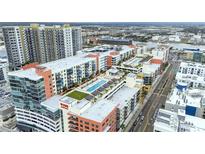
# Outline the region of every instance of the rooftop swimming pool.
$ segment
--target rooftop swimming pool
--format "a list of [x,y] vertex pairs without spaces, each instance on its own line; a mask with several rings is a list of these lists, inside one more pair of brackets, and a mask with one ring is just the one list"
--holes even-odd
[[106,82],[107,84],[107,81],[102,79],[101,79],[99,80],[98,80],[93,83],[87,87],[85,88],[87,92],[88,91],[90,93],[91,93],[95,91],[105,84]]

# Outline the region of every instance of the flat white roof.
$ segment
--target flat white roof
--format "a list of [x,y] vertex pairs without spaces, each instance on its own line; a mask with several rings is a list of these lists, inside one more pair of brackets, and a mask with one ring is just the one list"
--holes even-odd
[[132,48],[130,48],[130,47],[126,45],[120,46],[121,48],[119,51],[115,49],[117,48],[114,48],[119,46],[106,45],[102,45],[100,46],[96,46],[92,48],[90,48],[84,49],[78,52],[83,53],[88,53],[86,54],[91,53],[99,53],[100,58],[102,56],[106,56],[110,55],[111,52],[115,51],[119,53],[120,54],[118,55],[113,55],[113,57],[119,56],[121,54],[127,53],[128,52],[134,49]]
[[173,112],[163,109],[159,109],[159,111],[156,118],[154,125],[154,127],[164,131],[171,132],[177,132],[178,130],[179,120],[177,114],[178,113]]
[[116,104],[114,104],[108,100],[104,99],[103,99],[99,101],[95,104],[89,108],[79,116],[92,120],[99,122],[101,122],[113,111],[116,106]]
[[112,101],[114,104],[118,104],[120,108],[125,106],[126,104],[127,106],[127,101],[131,99],[138,91],[140,89],[136,88],[131,88],[127,86],[123,86],[123,87],[119,89],[115,94],[108,98],[108,99]]
[[160,65],[161,64],[143,64],[142,71],[144,73],[154,73],[155,71],[159,69]]
[[35,68],[31,68],[26,70],[21,70],[10,72],[9,71],[8,75],[15,76],[22,78],[28,78],[32,80],[38,80],[42,78],[42,77],[37,74]]
[[89,102],[90,104],[90,101],[84,99],[80,101],[80,102],[73,105],[72,108],[75,108],[80,110],[85,107]]
[[65,58],[50,62],[43,64],[40,65],[52,70],[52,72],[56,73],[66,69],[72,68],[72,67],[86,63],[86,62],[95,61],[95,59],[94,58],[86,57],[84,57],[88,54],[82,54],[78,55]]
[[125,64],[130,65],[138,65],[143,58],[137,58],[137,57],[129,61],[125,62]]
[[[86,57],[84,57],[88,54],[79,54],[81,55],[69,57],[61,59],[54,61],[39,65],[40,66],[46,67],[47,69],[51,69],[52,71],[52,73],[56,73],[62,71],[66,69],[72,68],[72,67],[86,63],[86,62],[95,61],[95,59],[94,58]],[[31,69],[24,70],[12,71],[14,72],[9,72],[9,75],[12,75],[17,76],[23,78],[28,78],[32,80],[37,80],[43,77],[40,76],[39,77],[35,71],[35,68],[29,68]]]
[[114,68],[112,68],[108,70],[110,73],[114,73],[114,74],[119,72],[119,70]]
[[[201,108],[201,104],[200,102],[202,97],[199,94],[198,98],[196,94],[194,96],[193,94],[195,93],[190,93],[188,89],[186,92],[181,92],[177,90],[179,89],[175,88],[174,89],[171,94],[171,96],[167,99],[166,103],[179,105],[180,106],[187,106],[185,105],[193,106],[199,108]],[[185,97],[186,99],[186,100],[184,99]]]
[[71,105],[71,106],[76,104],[77,102],[77,100],[68,96],[63,96],[60,101],[69,105]]
[[184,122],[182,122],[186,124],[186,128],[192,132],[194,132],[205,131],[205,119],[201,118],[188,115],[186,115],[185,118]]
[[59,100],[63,97],[59,95],[56,95],[51,97],[45,101],[40,104],[46,107],[46,108],[53,112],[57,111],[59,108]]

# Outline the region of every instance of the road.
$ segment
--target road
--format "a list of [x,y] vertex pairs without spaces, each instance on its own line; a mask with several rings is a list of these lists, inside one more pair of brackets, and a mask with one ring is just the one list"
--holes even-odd
[[141,114],[136,118],[133,126],[130,131],[139,132],[152,132],[153,130],[153,124],[155,120],[155,118],[159,108],[163,107],[166,100],[166,98],[169,93],[171,89],[172,84],[174,80],[179,64],[177,61],[170,61],[170,66],[164,75],[162,79],[150,97],[146,104],[143,108]]

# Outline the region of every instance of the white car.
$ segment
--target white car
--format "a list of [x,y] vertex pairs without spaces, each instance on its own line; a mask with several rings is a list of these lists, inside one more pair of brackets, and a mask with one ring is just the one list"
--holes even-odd
[[141,119],[142,122],[144,120],[144,116],[142,116]]

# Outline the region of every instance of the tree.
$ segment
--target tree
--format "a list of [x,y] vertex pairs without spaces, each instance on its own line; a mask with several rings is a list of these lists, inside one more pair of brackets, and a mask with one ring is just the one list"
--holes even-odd
[[63,92],[67,91],[68,89],[65,85],[63,88]]
[[125,127],[125,125],[123,124],[120,126],[123,130]]

